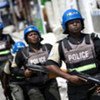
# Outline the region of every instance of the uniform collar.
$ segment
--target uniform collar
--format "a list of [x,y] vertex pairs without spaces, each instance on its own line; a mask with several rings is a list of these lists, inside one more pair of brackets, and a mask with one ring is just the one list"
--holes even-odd
[[[32,51],[34,50],[29,46],[29,50],[30,52],[34,52],[36,51]],[[38,51],[42,48],[42,44],[38,45],[40,46],[40,49]]]
[[78,44],[82,43],[83,39],[85,35],[86,34],[81,34],[79,38],[78,36],[78,38],[71,35],[68,35],[68,39],[70,42],[74,44]]

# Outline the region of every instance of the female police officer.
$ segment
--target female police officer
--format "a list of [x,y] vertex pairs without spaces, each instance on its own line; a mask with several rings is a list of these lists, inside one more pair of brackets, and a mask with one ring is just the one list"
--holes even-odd
[[[91,94],[88,95],[88,91],[92,86],[92,84],[89,84],[85,81],[87,80],[82,79],[79,77],[75,75],[71,75],[70,73],[66,73],[62,71],[59,69],[60,65],[59,64],[62,59],[66,64],[67,68],[69,72],[75,70],[81,73],[82,72],[91,75],[95,76],[94,75],[98,73],[99,73],[100,69],[100,66],[98,61],[100,61],[100,40],[99,38],[92,35],[85,34],[81,32],[84,28],[84,20],[81,15],[77,10],[73,9],[70,9],[64,12],[62,19],[62,26],[64,30],[64,34],[68,34],[68,36],[62,40],[58,42],[54,45],[52,49],[49,57],[47,63],[47,69],[54,72],[60,76],[68,80],[68,94],[69,100],[89,100],[88,96]],[[99,98],[100,100],[100,97]]]
[[[14,68],[13,69],[13,73],[18,76],[24,76],[26,79],[26,86],[25,84],[23,88],[27,91],[27,92],[30,99],[31,100],[60,100],[59,92],[58,90],[57,83],[55,79],[48,79],[47,73],[43,72],[36,71],[34,70],[35,71],[30,70],[28,64],[30,64],[34,66],[35,65],[39,65],[44,66],[47,59],[49,53],[51,49],[51,45],[47,44],[41,44],[41,42],[43,39],[40,35],[40,33],[38,29],[36,29],[38,28],[32,25],[29,25],[29,26],[25,28],[24,33],[24,38],[27,43],[29,46],[25,48],[19,52],[18,53],[16,56],[15,60],[15,64],[16,64]],[[22,71],[21,67],[24,66],[24,68]]]

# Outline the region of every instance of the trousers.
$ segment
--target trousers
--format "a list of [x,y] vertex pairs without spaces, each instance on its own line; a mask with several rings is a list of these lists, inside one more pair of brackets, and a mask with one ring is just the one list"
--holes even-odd
[[58,88],[57,81],[54,79],[47,81],[44,85],[37,87],[39,86],[35,87],[37,86],[32,86],[31,89],[28,90],[28,95],[30,99],[31,100],[60,100],[60,94]]

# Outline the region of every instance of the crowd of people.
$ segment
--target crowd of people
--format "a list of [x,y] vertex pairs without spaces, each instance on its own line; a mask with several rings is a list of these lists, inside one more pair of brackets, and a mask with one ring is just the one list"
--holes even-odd
[[[36,26],[32,25],[28,25],[24,30],[23,35],[24,33],[24,39],[28,46],[25,45],[22,41],[14,42],[14,41],[11,36],[6,34],[7,35],[3,34],[2,33],[4,27],[4,23],[0,22],[0,78],[4,92],[4,94],[7,100],[61,100],[59,89],[56,78],[58,76],[63,78],[66,79],[68,85],[68,89],[66,92],[68,95],[68,99],[71,100],[100,100],[100,86],[95,84],[96,83],[90,83],[85,79],[70,73],[74,70],[80,73],[82,73],[90,75],[93,77],[99,74],[100,72],[100,41],[99,37],[94,34],[88,34],[81,32],[84,28],[84,20],[79,11],[78,11],[74,9],[69,9],[64,12],[64,13],[62,17],[62,25],[64,32],[62,33],[67,34],[65,38],[59,41],[52,46],[51,44],[46,44],[48,43],[42,44],[41,42],[43,39],[39,30]],[[66,65],[66,71],[61,70],[60,68],[62,64],[62,61],[64,61]],[[57,76],[55,77],[49,78],[50,74]],[[34,68],[30,70],[30,66]],[[36,68],[36,64],[39,68],[41,69]],[[42,67],[43,70],[41,70]]]

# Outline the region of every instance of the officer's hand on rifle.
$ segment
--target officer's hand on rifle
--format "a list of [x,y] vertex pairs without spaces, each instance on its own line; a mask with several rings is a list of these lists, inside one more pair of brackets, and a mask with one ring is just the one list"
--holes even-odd
[[33,72],[32,70],[28,69],[26,69],[24,73],[24,74],[26,78],[30,78],[32,76]]
[[70,77],[69,81],[74,84],[79,85],[83,84],[87,82],[86,80],[75,75],[70,75]]

